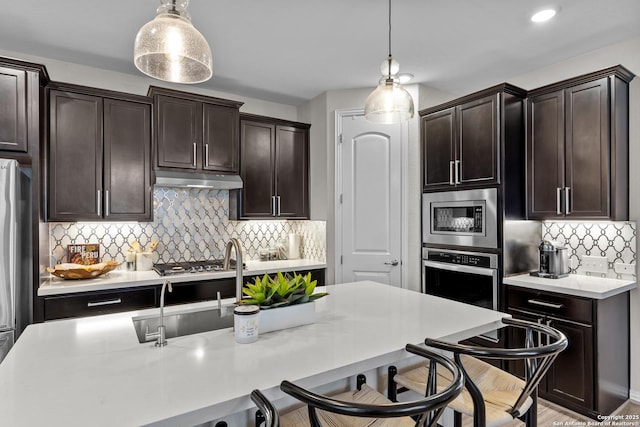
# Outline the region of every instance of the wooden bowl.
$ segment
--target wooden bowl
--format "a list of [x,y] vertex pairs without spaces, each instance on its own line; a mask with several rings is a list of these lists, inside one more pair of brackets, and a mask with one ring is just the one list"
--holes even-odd
[[47,266],[47,271],[57,277],[65,279],[89,279],[94,278],[111,271],[121,264],[119,262],[109,260],[97,264],[87,265],[68,263],[58,264],[53,268]]

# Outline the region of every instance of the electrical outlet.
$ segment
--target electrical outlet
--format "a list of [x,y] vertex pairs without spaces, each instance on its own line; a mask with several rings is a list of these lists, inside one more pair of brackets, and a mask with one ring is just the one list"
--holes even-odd
[[614,271],[619,274],[635,275],[636,273],[635,266],[636,268],[635,264],[615,263],[614,266]]
[[606,257],[590,256],[582,256],[582,264],[583,270],[590,272],[603,273],[608,273],[608,261]]

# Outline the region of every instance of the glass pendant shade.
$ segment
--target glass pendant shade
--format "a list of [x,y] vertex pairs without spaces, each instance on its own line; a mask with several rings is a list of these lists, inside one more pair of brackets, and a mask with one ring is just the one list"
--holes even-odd
[[365,118],[371,122],[387,124],[392,124],[406,121],[412,118],[414,114],[413,100],[410,94],[397,81],[392,78],[385,78],[383,77],[377,87],[368,97],[365,103]]
[[389,0],[389,54],[385,61],[381,64],[381,69],[382,76],[376,89],[366,99],[364,111],[366,120],[377,123],[390,124],[403,122],[412,118],[414,114],[414,110],[413,99],[406,89],[401,86],[398,73],[400,68],[399,63],[391,56],[391,0]]
[[145,74],[160,80],[178,83],[199,83],[209,80],[212,75],[212,56],[210,48],[206,40],[202,35],[192,24],[186,11],[187,0],[182,0],[175,2],[164,0],[162,5],[158,8],[157,16],[141,28],[136,36],[134,48],[134,62],[136,67]]

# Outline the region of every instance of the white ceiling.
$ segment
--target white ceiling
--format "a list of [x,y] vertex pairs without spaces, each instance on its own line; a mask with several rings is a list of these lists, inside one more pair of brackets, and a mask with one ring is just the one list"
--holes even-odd
[[[454,94],[462,94],[613,43],[640,35],[640,0],[477,0],[476,0],[394,0],[392,4],[392,53],[400,63],[402,71],[414,74],[417,82]],[[214,78],[200,85],[215,90],[295,105],[311,99],[324,91],[375,86],[379,77],[379,67],[387,54],[387,0],[192,0],[189,7],[193,23],[203,34],[213,50]],[[139,75],[132,62],[133,41],[139,28],[154,17],[159,0],[22,0],[16,1],[0,0],[4,4],[0,13],[0,49],[7,50]],[[543,24],[533,24],[529,19],[532,13],[549,4],[561,7],[560,13],[553,20]]]

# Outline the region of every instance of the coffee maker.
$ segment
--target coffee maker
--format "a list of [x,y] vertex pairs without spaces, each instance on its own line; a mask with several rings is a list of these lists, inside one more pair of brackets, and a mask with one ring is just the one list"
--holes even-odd
[[547,240],[542,240],[538,246],[539,254],[539,270],[529,273],[533,276],[541,277],[545,278],[556,279],[568,276],[569,272],[568,259],[568,248],[556,242]]

